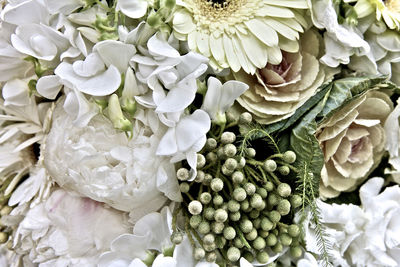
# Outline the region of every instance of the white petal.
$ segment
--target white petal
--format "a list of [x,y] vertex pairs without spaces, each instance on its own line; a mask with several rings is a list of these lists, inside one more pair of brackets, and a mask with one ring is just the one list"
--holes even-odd
[[25,81],[18,79],[13,79],[15,80],[8,81],[4,86],[2,90],[2,94],[5,101],[5,105],[10,105],[10,104],[18,106],[23,106],[28,105],[29,101],[29,97],[28,93],[29,89],[27,85],[26,81]]
[[117,4],[117,9],[120,9],[123,13],[129,17],[134,18],[139,18],[145,15],[147,10],[147,5],[148,7],[147,1],[143,0],[119,0]]
[[62,85],[59,80],[60,80],[58,76],[54,75],[47,75],[49,76],[44,76],[40,78],[37,82],[36,88],[39,94],[46,98],[54,100],[61,89]]
[[116,91],[119,87],[121,83],[121,77],[119,72],[117,68],[111,65],[105,72],[101,74],[87,80],[81,84],[76,85],[77,89],[84,93],[89,94],[95,96],[103,96],[111,94]]
[[105,67],[103,62],[100,57],[97,53],[91,53],[84,59],[86,60],[80,60],[76,61],[72,64],[72,68],[74,72],[80,76],[85,77],[89,77],[97,74],[100,72],[105,70]]
[[97,51],[104,62],[107,66],[114,65],[121,73],[125,73],[125,72],[129,65],[130,60],[136,52],[136,50],[134,46],[130,44],[125,44],[119,41],[111,40],[106,40],[96,44],[93,48],[93,51]]
[[266,24],[262,23],[259,19],[254,19],[244,22],[245,24],[254,35],[255,36],[264,43],[268,46],[274,46],[278,45],[278,36],[275,30]]
[[156,56],[171,57],[175,58],[180,56],[179,52],[174,48],[162,37],[161,33],[156,34],[150,38],[147,44],[149,51],[152,55]]
[[215,119],[217,114],[219,110],[219,105],[221,97],[221,93],[222,83],[216,78],[211,76],[208,80],[207,85],[208,88],[201,108],[207,112],[211,118],[211,119]]
[[172,155],[178,151],[176,136],[175,134],[176,132],[175,128],[169,128],[168,130],[161,139],[159,145],[158,145],[156,154],[159,155]]
[[176,128],[176,141],[178,145],[179,151],[186,151],[192,146],[203,136],[209,131],[211,124],[210,119],[208,115],[205,111],[201,110],[196,110],[194,113],[181,119]]
[[219,105],[220,109],[220,112],[224,113],[233,103],[238,97],[246,91],[249,87],[248,85],[242,82],[231,80],[223,84],[222,89],[221,97]]

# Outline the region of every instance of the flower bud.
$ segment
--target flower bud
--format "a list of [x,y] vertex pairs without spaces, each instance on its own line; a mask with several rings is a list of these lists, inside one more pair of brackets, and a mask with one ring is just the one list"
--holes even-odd
[[216,153],[214,152],[211,152],[207,153],[206,157],[206,161],[210,163],[216,163],[218,159],[218,157]]
[[244,244],[240,237],[236,237],[233,242],[234,246],[238,248],[239,248],[239,249],[244,247]]
[[288,229],[288,233],[291,237],[295,237],[299,236],[300,232],[300,230],[299,226],[295,225],[297,224],[293,224],[289,226]]
[[215,206],[219,206],[223,204],[224,200],[223,200],[222,196],[218,195],[215,195],[213,198],[213,203]]
[[283,197],[287,197],[290,196],[291,192],[291,187],[286,183],[282,183],[278,185],[277,191],[279,195]]
[[241,215],[240,211],[238,211],[236,212],[230,213],[229,216],[230,220],[235,222],[240,220],[241,216]]
[[199,199],[202,204],[206,205],[210,203],[212,199],[212,198],[211,194],[207,192],[203,192],[203,194],[202,192]]
[[291,206],[289,201],[286,199],[282,199],[279,203],[277,207],[277,211],[283,216],[287,215],[288,214],[289,214]]
[[108,111],[109,117],[113,124],[114,128],[124,131],[132,131],[133,126],[131,122],[127,119],[125,117],[122,112],[118,97],[116,94],[114,94],[110,96],[109,100]]
[[278,253],[282,252],[283,250],[283,246],[282,244],[278,242],[275,246],[272,247],[273,252]]
[[205,177],[205,173],[203,171],[199,170],[198,169],[197,174],[194,181],[198,183],[202,183],[203,182]]
[[189,212],[193,215],[197,215],[201,213],[202,209],[202,205],[201,202],[197,201],[198,200],[194,200],[189,203],[188,208]]
[[241,184],[244,180],[244,174],[240,171],[235,171],[232,175],[232,179],[235,184]]
[[188,183],[184,182],[179,185],[180,189],[181,192],[184,193],[188,193],[190,189],[190,185]]
[[256,154],[256,150],[253,148],[246,148],[245,152],[248,157],[253,158],[254,158]]
[[[249,213],[249,217],[253,219],[257,219],[259,217],[260,213],[261,212],[257,210],[253,210]],[[254,225],[254,220],[253,223]]]
[[211,180],[211,182],[210,186],[213,191],[218,192],[222,190],[224,186],[224,185],[223,181],[219,178],[215,178]]
[[288,150],[290,151],[286,151],[283,155],[283,157],[282,157],[285,162],[291,164],[295,162],[296,160],[296,154],[292,151]]
[[203,248],[204,246],[205,251],[210,252],[215,250],[216,248],[216,244],[214,243],[210,243],[212,244],[203,244]]
[[266,244],[271,247],[277,244],[278,240],[275,234],[272,233],[268,235],[266,239]]
[[235,200],[240,202],[246,199],[247,195],[245,189],[244,189],[240,187],[236,188],[233,192],[233,197]]
[[280,235],[279,238],[283,246],[290,246],[292,242],[292,237],[288,234],[284,233]]
[[256,186],[254,184],[250,183],[247,183],[243,186],[247,194],[248,195],[250,196],[254,194],[256,190]]
[[244,233],[250,233],[252,231],[253,227],[253,225],[251,221],[247,219],[245,219],[240,222],[240,230]]
[[269,258],[269,256],[267,252],[263,251],[259,252],[258,251],[256,258],[258,262],[262,264],[266,264],[268,262]]
[[235,145],[231,144],[228,144],[224,146],[224,152],[225,156],[229,158],[230,157],[234,157],[236,155],[237,151],[237,149]]
[[267,200],[268,205],[272,207],[278,204],[280,199],[280,198],[277,194],[273,192],[274,193],[269,194]]
[[227,169],[231,170],[235,170],[236,169],[238,165],[237,161],[233,158],[229,158],[225,161],[224,165],[225,165]]
[[175,7],[176,1],[174,0],[160,0],[160,6],[161,8],[165,8],[169,10],[173,9]]
[[236,232],[234,228],[230,226],[227,227],[226,226],[223,232],[224,238],[228,240],[233,240],[236,236]]
[[207,207],[204,211],[203,213],[205,218],[208,220],[214,220],[215,210],[213,207]]
[[234,143],[236,139],[236,135],[232,132],[224,132],[221,136],[221,140],[222,144],[230,144]]
[[261,227],[264,231],[268,231],[272,230],[274,226],[272,222],[268,218],[264,217],[263,219],[262,217],[261,223]]
[[224,175],[229,176],[234,172],[234,169],[230,169],[224,164],[223,166],[222,164],[221,170]]
[[214,150],[217,146],[217,141],[213,138],[208,138],[205,145],[205,149],[207,149],[209,151]]
[[245,211],[249,210],[250,206],[250,204],[248,200],[246,199],[240,203],[241,205],[241,210]]
[[290,202],[293,208],[296,208],[302,205],[302,197],[298,195],[292,195],[290,198]]
[[213,178],[210,174],[206,173],[204,177],[204,179],[203,184],[208,185],[212,182],[211,181]]
[[288,166],[280,166],[278,169],[278,171],[281,175],[285,176],[289,174],[290,172],[290,170]]
[[218,222],[213,222],[211,225],[211,229],[213,233],[217,234],[221,234],[223,231],[225,227],[224,223]]
[[224,151],[224,147],[221,147],[217,149],[217,154],[216,152],[218,159],[223,160],[227,158]]
[[[257,211],[258,212],[258,216],[257,217],[253,217],[251,216],[249,217],[253,219],[252,222],[254,227],[258,230],[261,226],[261,218],[259,218],[260,213]],[[255,211],[254,209],[252,212]]]
[[162,16],[156,12],[151,12],[147,18],[147,22],[149,26],[150,25],[153,28],[159,28],[163,23]]
[[249,112],[245,112],[241,114],[240,113],[239,120],[239,124],[248,124],[252,122],[252,116]]
[[207,253],[206,257],[206,261],[209,262],[215,262],[217,258],[217,254],[213,251],[208,253]]
[[271,159],[269,159],[263,162],[263,167],[265,171],[269,172],[273,172],[277,169],[277,165],[275,161]]
[[269,232],[264,230],[260,230],[258,231],[259,235],[263,238],[266,238],[269,234]]
[[273,191],[274,189],[274,184],[271,182],[269,181],[268,180],[264,186],[265,189],[269,192]]
[[203,238],[204,245],[205,244],[213,244],[215,241],[215,237],[214,235],[209,233],[210,234],[206,234]]
[[185,168],[181,168],[179,169],[178,169],[176,174],[178,179],[182,181],[185,181],[189,179],[189,170]]
[[240,250],[238,248],[234,247],[230,247],[227,252],[227,257],[229,261],[234,262],[238,261],[241,255]]
[[205,256],[205,250],[202,248],[199,247],[195,248],[193,252],[194,258],[194,259],[198,261],[202,260]]
[[231,212],[236,212],[240,210],[240,203],[239,203],[236,201],[232,199],[228,202],[228,210]]
[[195,229],[199,226],[202,221],[202,217],[200,215],[197,215],[190,217],[190,226]]
[[170,238],[172,243],[176,245],[180,244],[183,240],[183,234],[179,232],[175,231],[174,231],[171,236]]
[[8,240],[9,237],[7,233],[3,232],[0,232],[0,244],[5,244]]
[[198,232],[201,234],[205,235],[209,233],[210,231],[210,225],[207,221],[203,221],[199,224],[198,228]]
[[258,233],[256,229],[254,227],[250,232],[245,235],[246,239],[250,241],[252,241],[256,239],[258,235]]
[[228,214],[225,210],[221,209],[217,209],[215,212],[215,213],[214,217],[215,221],[224,223],[228,218]]
[[201,154],[197,154],[197,163],[196,167],[199,169],[203,168],[205,166],[206,162],[206,161],[205,157]]
[[257,250],[263,250],[266,246],[266,242],[262,237],[258,237],[253,241],[253,245],[252,247]]

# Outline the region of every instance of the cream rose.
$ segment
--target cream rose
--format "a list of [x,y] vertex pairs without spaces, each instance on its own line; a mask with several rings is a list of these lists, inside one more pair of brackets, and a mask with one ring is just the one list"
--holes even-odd
[[262,69],[258,69],[255,75],[249,75],[242,71],[234,74],[235,79],[244,82],[251,87],[242,95],[237,100],[239,104],[252,113],[257,121],[264,124],[268,124],[290,117],[295,111],[299,107],[315,93],[318,87],[332,76],[332,70],[320,64],[318,60],[320,48],[320,42],[316,33],[310,30],[303,35],[301,39],[301,47],[299,53],[291,53],[283,52],[282,62],[277,65],[268,64]]
[[343,191],[352,191],[367,178],[368,174],[377,166],[384,152],[384,148],[386,140],[383,125],[387,117],[393,109],[393,105],[388,95],[382,92],[373,90],[355,99],[343,107],[320,125],[316,135],[324,154],[325,163],[321,174],[320,195],[324,198],[330,198],[338,196]]

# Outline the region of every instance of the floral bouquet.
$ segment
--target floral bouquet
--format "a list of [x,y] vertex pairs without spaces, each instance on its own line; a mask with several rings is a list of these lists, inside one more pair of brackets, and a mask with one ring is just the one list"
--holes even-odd
[[309,266],[400,266],[400,41],[400,1],[392,0],[0,0],[0,15],[0,266],[194,267]]

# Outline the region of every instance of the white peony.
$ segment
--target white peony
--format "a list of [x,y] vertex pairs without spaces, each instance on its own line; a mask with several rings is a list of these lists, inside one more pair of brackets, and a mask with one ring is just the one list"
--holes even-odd
[[103,202],[117,209],[132,212],[134,217],[140,217],[148,213],[159,209],[168,198],[179,202],[181,198],[177,181],[175,177],[175,167],[167,158],[155,155],[160,138],[165,131],[163,127],[158,127],[158,119],[152,110],[138,110],[135,115],[133,135],[131,141],[124,133],[115,129],[110,121],[102,115],[97,115],[93,117],[88,125],[80,128],[73,125],[71,117],[63,109],[60,102],[54,111],[52,127],[46,141],[46,148],[44,156],[44,163],[50,175],[60,186],[71,189],[95,200]]
[[17,226],[13,239],[13,244],[16,254],[11,266],[18,266],[18,255],[24,266],[33,266],[34,263],[42,267],[59,266],[96,266],[100,254],[108,249],[113,239],[118,236],[129,231],[129,224],[124,213],[111,209],[100,203],[87,198],[83,198],[61,189],[56,189],[45,202],[39,204],[28,210],[26,214],[21,214],[21,209],[14,209],[10,215],[3,218],[6,223],[11,224],[17,220],[21,215],[24,215],[23,219]]
[[[334,266],[357,266],[361,267],[378,266],[399,266],[400,262],[400,226],[399,222],[400,208],[400,189],[398,185],[389,187],[382,192],[381,191],[384,181],[382,178],[371,178],[361,187],[360,192],[361,206],[356,206],[352,204],[332,205],[319,201],[318,203],[321,213],[321,221],[325,226],[327,235],[331,241],[333,248],[331,252],[335,259]],[[315,226],[309,225],[306,229],[306,234],[305,238],[308,250],[314,253],[319,253],[317,243],[315,237]]]

